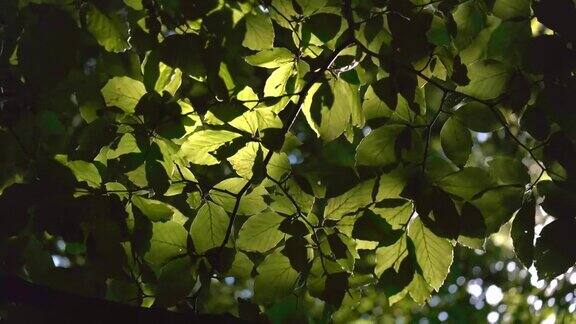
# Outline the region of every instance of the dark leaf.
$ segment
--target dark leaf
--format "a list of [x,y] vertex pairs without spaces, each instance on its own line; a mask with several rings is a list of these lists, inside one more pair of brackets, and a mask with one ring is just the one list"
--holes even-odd
[[567,269],[576,263],[576,248],[573,243],[573,235],[576,230],[576,221],[572,218],[570,219],[560,219],[554,221],[543,228],[537,241],[534,253],[535,265],[539,277],[549,280],[567,271]]
[[390,245],[397,241],[403,232],[398,230],[393,230],[390,224],[389,224],[381,217],[370,210],[366,210],[363,214],[354,224],[352,235],[353,237],[358,239],[378,242],[382,245]]
[[535,198],[531,195],[526,197],[520,209],[517,213],[512,224],[511,231],[511,235],[516,255],[523,265],[527,268],[531,266],[534,255],[534,238],[535,216],[536,205],[535,204]]

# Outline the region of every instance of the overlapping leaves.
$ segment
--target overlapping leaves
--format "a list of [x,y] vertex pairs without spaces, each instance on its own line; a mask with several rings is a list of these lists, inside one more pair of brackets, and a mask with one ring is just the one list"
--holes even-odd
[[[28,273],[33,281],[49,281],[54,268],[47,257],[49,240],[61,239],[70,247],[67,255],[82,255],[87,261],[74,267],[92,272],[116,300],[128,300],[140,306],[183,306],[186,299],[207,296],[212,278],[254,279],[254,302],[268,306],[292,294],[309,294],[335,307],[348,303],[368,285],[377,287],[392,303],[408,295],[420,304],[441,287],[453,261],[453,249],[456,244],[481,248],[482,241],[513,218],[511,234],[517,255],[526,267],[533,263],[542,277],[553,278],[576,262],[569,238],[574,229],[576,154],[573,113],[575,53],[573,47],[576,13],[573,3],[519,0],[424,1],[272,1],[257,5],[243,1],[128,1],[112,4],[89,1],[79,11],[54,1],[22,2],[13,37],[6,38],[1,64],[11,71],[2,83],[17,97],[3,101],[0,113],[2,153],[15,159],[0,161],[9,174],[1,177],[0,210],[5,213],[0,238],[2,251],[18,238],[25,240],[22,257],[2,271]],[[541,207],[556,219],[544,227],[534,246],[535,209],[542,199]],[[531,33],[532,13],[555,35]]]

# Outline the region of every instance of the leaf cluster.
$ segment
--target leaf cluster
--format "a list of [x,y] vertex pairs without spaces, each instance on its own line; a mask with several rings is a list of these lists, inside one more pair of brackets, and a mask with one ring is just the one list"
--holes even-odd
[[[552,279],[576,263],[576,251],[570,237],[576,230],[576,136],[575,130],[576,6],[573,1],[489,0],[305,0],[233,1],[223,0],[25,1],[7,0],[0,3],[1,33],[0,70],[0,166],[0,270],[76,293],[142,306],[174,307],[200,312],[213,279],[254,280],[254,298],[238,302],[240,316],[250,320],[262,320],[261,309],[291,295],[310,295],[325,302],[327,314],[341,307],[356,307],[368,288],[383,293],[390,304],[408,296],[420,304],[441,288],[453,262],[453,248],[458,244],[481,250],[487,237],[511,221],[515,252],[526,268],[534,263],[540,276]],[[533,244],[536,210],[540,207],[553,218]],[[53,254],[72,260],[72,267],[54,267]]]

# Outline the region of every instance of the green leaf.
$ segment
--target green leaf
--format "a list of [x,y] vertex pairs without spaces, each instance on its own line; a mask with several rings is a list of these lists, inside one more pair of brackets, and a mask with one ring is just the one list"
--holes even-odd
[[[246,183],[246,179],[235,177],[237,178],[230,178],[222,181],[213,187],[216,189],[211,190],[209,194],[213,201],[223,207],[228,212],[232,212],[236,203],[236,195]],[[263,186],[258,186],[244,195],[240,201],[240,204],[237,211],[238,215],[253,215],[265,209],[268,205],[264,200],[263,196],[268,194],[267,193]],[[219,191],[220,190],[224,190],[230,193]]]
[[349,287],[349,281],[350,273],[341,272],[340,273],[328,274],[325,282],[325,286],[323,294],[321,298],[328,304],[338,307],[341,306],[342,302]]
[[401,236],[395,243],[388,246],[384,246],[380,247],[376,250],[376,264],[374,272],[379,277],[387,270],[391,268],[398,273],[401,263],[408,255],[407,240],[406,236]]
[[187,230],[180,224],[173,221],[166,222],[155,222],[152,226],[152,236],[150,240],[150,248],[144,258],[153,265],[159,266],[172,258],[185,254],[187,250]]
[[527,269],[531,266],[534,256],[534,241],[535,215],[536,208],[535,199],[531,194],[525,200],[513,220],[510,234],[513,241],[514,251],[518,258]]
[[472,140],[470,132],[455,118],[449,118],[442,127],[440,135],[442,148],[446,156],[455,164],[460,167],[464,166],[468,160],[469,157],[472,150]]
[[453,118],[455,118],[463,125],[471,130],[479,132],[491,132],[503,127],[495,113],[486,105],[475,101],[471,101],[460,107],[455,113]]
[[135,10],[141,10],[143,9],[142,0],[123,0],[124,3],[128,6],[134,9]]
[[408,234],[414,243],[417,261],[421,268],[423,277],[429,285],[437,291],[441,288],[448,273],[453,260],[453,248],[449,241],[439,237],[426,228],[418,217],[411,224],[409,228]]
[[194,287],[196,281],[194,265],[192,261],[189,257],[183,257],[171,261],[163,266],[155,290],[155,295],[154,306],[165,307],[172,306],[176,304],[188,295]]
[[293,269],[288,258],[279,252],[274,252],[266,257],[266,258],[257,268],[258,274],[256,277],[254,282],[255,300],[260,303],[267,303],[275,301],[292,293],[299,275],[297,271]]
[[470,45],[484,27],[486,22],[478,1],[467,1],[458,6],[453,14],[454,23],[456,24],[457,28],[455,43],[458,48],[463,49]]
[[530,6],[531,2],[530,0],[495,0],[493,7],[493,11],[494,15],[503,20],[508,20],[514,18],[529,17],[531,12]]
[[[485,244],[493,233],[510,231],[518,262],[535,265],[538,274],[549,279],[575,265],[576,249],[570,240],[576,230],[576,154],[574,49],[576,10],[573,0],[269,0],[265,1],[167,0],[74,1],[70,0],[0,0],[2,47],[0,110],[0,214],[0,268],[8,274],[27,274],[31,281],[136,306],[181,310],[196,299],[205,305],[191,305],[203,312],[226,311],[252,322],[333,322],[376,321],[412,313],[416,308],[441,286],[450,265],[455,244],[492,253]],[[308,312],[299,301],[304,295],[324,302],[323,310]],[[538,204],[547,216],[539,237],[534,236]],[[389,307],[409,295],[416,302]],[[545,172],[540,176],[533,160],[545,164]],[[70,258],[70,269],[57,263]]]
[[[314,196],[307,194],[294,180],[290,179],[283,185],[285,187],[289,195],[294,201],[302,213],[307,214],[310,210],[314,202]],[[270,205],[271,209],[279,213],[287,215],[293,215],[297,213],[297,209],[292,200],[279,189],[277,189],[271,197],[274,201]]]
[[333,140],[340,136],[346,129],[350,121],[351,116],[353,116],[353,124],[360,126],[364,124],[364,118],[359,111],[361,106],[359,100],[358,88],[341,79],[336,79],[319,84],[314,84],[309,91],[306,97],[302,108],[308,122],[311,127],[324,141],[328,142]]
[[245,253],[237,251],[235,255],[234,259],[230,268],[226,274],[233,277],[241,279],[248,279],[251,275],[254,265],[252,261],[248,257]]
[[383,218],[391,225],[393,229],[400,229],[407,224],[409,220],[413,213],[413,205],[411,201],[403,199],[387,199],[377,203],[371,207],[371,210]]
[[250,14],[246,16],[246,33],[242,45],[250,49],[255,50],[264,50],[273,47],[274,37],[274,32],[272,22],[270,18],[262,14]]
[[433,18],[431,27],[426,34],[426,36],[429,42],[437,46],[444,46],[449,44],[451,40],[450,34],[443,19],[435,15]]
[[396,139],[405,126],[398,125],[385,125],[385,126],[375,129],[362,140],[357,147],[355,159],[358,165],[375,166],[387,166],[397,162],[396,149]]
[[[257,155],[266,156],[269,151],[260,144],[255,142],[249,142],[246,146],[241,149],[234,155],[227,159],[238,174],[238,175],[246,179],[252,178],[253,174],[253,167],[264,167],[260,165],[255,165]],[[273,153],[273,155],[266,167],[267,175],[278,181],[280,181],[292,170],[287,156],[283,153]]]
[[357,244],[355,240],[345,235],[338,233],[327,234],[326,240],[321,239],[322,243],[320,248],[323,252],[334,256],[336,262],[341,269],[337,272],[345,271],[351,273],[353,272],[355,261],[358,257],[356,249]]
[[432,289],[426,281],[423,276],[416,272],[412,281],[407,288],[410,295],[415,302],[420,305],[423,305],[430,296]]
[[138,145],[135,136],[129,133],[128,133],[121,136],[120,140],[114,148],[109,149],[106,154],[107,160],[115,159],[121,156],[128,154],[135,153],[139,153],[141,152]]
[[286,63],[281,65],[270,74],[265,83],[264,90],[264,96],[271,97],[281,96],[286,94],[286,89],[289,79],[293,72],[295,68],[294,63]]
[[250,109],[252,109],[258,106],[259,104],[258,100],[259,100],[258,96],[251,87],[247,86],[244,87],[244,88],[237,93],[236,98],[238,101],[242,102],[244,106]]
[[264,107],[262,108],[257,108],[245,112],[241,115],[232,120],[229,124],[237,129],[245,131],[253,135],[257,135],[258,133],[270,128],[279,129],[283,126],[282,122],[278,115],[268,107]]
[[160,61],[159,68],[159,74],[158,78],[155,83],[154,88],[155,91],[161,94],[165,91],[169,92],[173,97],[180,86],[182,82],[182,71],[177,68],[173,68],[161,62]]
[[378,192],[376,196],[376,201],[382,201],[383,199],[394,198],[399,198],[407,183],[409,174],[408,170],[404,169],[396,169],[387,173],[383,173],[380,177],[378,188]]
[[261,51],[253,55],[247,56],[245,59],[247,63],[251,65],[270,69],[279,67],[284,64],[294,61],[295,57],[293,53],[289,50],[285,48],[274,48]]
[[507,157],[496,157],[488,162],[490,169],[491,174],[503,184],[508,185],[524,185],[530,183],[530,177],[528,173],[528,168],[521,162],[513,158]]
[[[397,108],[395,106],[390,108],[386,102],[381,99],[374,89],[377,84],[373,84],[365,91],[362,103],[362,109],[367,120],[382,118],[389,118],[393,113],[393,109]],[[397,101],[397,94],[392,95],[394,101]]]
[[[513,64],[523,59],[526,48],[532,36],[530,24],[528,20],[518,22],[514,21],[506,21],[501,23],[493,32],[487,45],[487,51],[489,59],[494,59]],[[515,91],[519,91],[516,88]]]
[[198,131],[187,137],[185,142],[182,145],[180,151],[181,156],[186,159],[190,163],[204,165],[212,165],[220,163],[211,153],[215,151],[224,145],[241,136],[242,135],[233,132],[222,130],[201,130],[203,131]]
[[211,201],[207,201],[198,211],[192,223],[190,230],[191,235],[195,248],[198,253],[203,253],[213,248],[218,247],[223,243],[229,221],[229,217],[224,208]]
[[521,205],[523,194],[523,188],[511,187],[496,187],[485,192],[478,198],[470,202],[479,209],[484,217],[484,221],[486,226],[487,234],[496,233],[502,225],[509,221],[513,214]]
[[249,218],[242,226],[238,234],[237,247],[243,250],[253,252],[265,252],[276,246],[285,235],[279,229],[280,224],[285,218],[273,212],[263,212]]
[[138,196],[133,196],[131,200],[135,207],[137,207],[150,221],[155,222],[165,222],[171,220],[174,213],[170,206],[163,202],[156,200],[152,199],[148,199]]
[[489,174],[485,170],[474,167],[468,167],[437,180],[437,182],[440,187],[447,192],[468,200],[477,194],[495,185]]
[[328,219],[338,220],[348,214],[356,212],[359,209],[366,206],[372,202],[372,193],[374,189],[374,180],[371,179],[363,182],[339,196],[328,199],[324,212],[324,217]]
[[485,251],[485,249],[486,239],[482,238],[473,238],[461,235],[458,239],[458,243],[468,248],[478,250]]
[[165,167],[159,161],[153,160],[148,160],[145,164],[145,168],[146,178],[148,185],[153,189],[155,194],[165,194],[170,187],[170,180]]
[[116,302],[123,302],[129,300],[136,300],[138,297],[138,287],[135,283],[123,280],[114,279],[110,279],[107,283],[106,299]]
[[483,60],[467,65],[468,73],[468,77],[471,81],[467,86],[459,87],[456,90],[479,99],[484,100],[496,98],[505,92],[511,72],[505,64],[494,60]]
[[94,37],[100,45],[104,47],[107,51],[114,52],[122,52],[130,48],[130,44],[128,42],[128,31],[127,24],[123,21],[121,21],[119,16],[108,17],[94,6],[89,4],[86,15],[86,26],[88,30]]
[[134,110],[139,100],[146,92],[145,85],[141,82],[125,76],[120,77],[115,77],[109,80],[101,90],[102,95],[104,98],[107,106],[115,106],[127,113],[134,113]]
[[85,181],[90,187],[99,188],[102,182],[101,176],[96,166],[92,163],[87,162],[79,160],[69,161],[67,157],[62,155],[56,155],[55,159],[68,167],[72,172],[79,182]]

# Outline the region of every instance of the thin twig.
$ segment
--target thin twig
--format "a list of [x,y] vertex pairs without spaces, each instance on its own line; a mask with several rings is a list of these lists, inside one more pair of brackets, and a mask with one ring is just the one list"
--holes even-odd
[[440,114],[443,110],[443,106],[447,97],[448,92],[444,92],[441,101],[440,106],[438,110],[435,114],[432,121],[430,122],[426,128],[426,139],[425,146],[422,163],[422,170],[425,171],[428,155],[430,144],[432,132],[432,129],[434,125],[438,119]]

